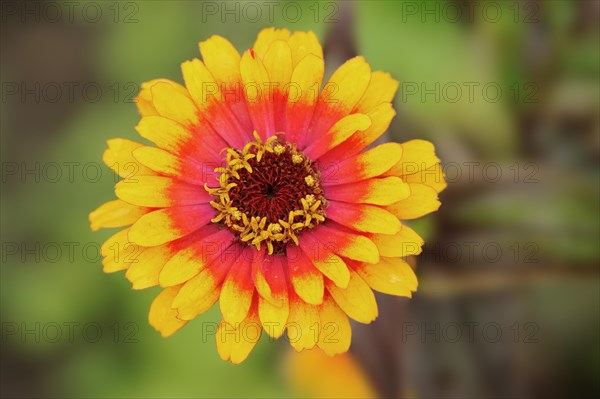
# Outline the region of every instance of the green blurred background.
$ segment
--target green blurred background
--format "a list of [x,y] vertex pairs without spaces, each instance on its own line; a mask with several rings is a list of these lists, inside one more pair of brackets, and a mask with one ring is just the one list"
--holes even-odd
[[[137,138],[133,128],[139,119],[133,100],[140,83],[160,76],[181,82],[179,63],[198,56],[197,43],[216,33],[225,36],[241,51],[251,46],[260,28],[271,26],[314,31],[324,45],[328,73],[354,54],[364,55],[374,70],[386,70],[402,83],[394,104],[398,113],[385,140],[429,139],[435,143],[449,180],[439,212],[412,224],[426,239],[425,251],[415,262],[421,286],[414,299],[379,297],[380,318],[370,326],[355,325],[351,352],[380,397],[539,397],[594,396],[600,394],[599,255],[599,150],[600,110],[599,1],[453,1],[435,2],[401,1],[211,2],[191,1],[1,2],[2,143],[1,393],[13,397],[280,397],[321,394],[309,381],[298,386],[288,368],[294,357],[285,341],[270,343],[264,337],[244,364],[236,366],[220,361],[212,338],[202,330],[220,319],[218,305],[166,340],[147,325],[147,310],[158,289],[135,292],[121,273],[103,275],[96,250],[113,231],[90,232],[87,213],[113,197],[114,175],[100,161],[107,138]],[[344,381],[344,374],[316,377]]]

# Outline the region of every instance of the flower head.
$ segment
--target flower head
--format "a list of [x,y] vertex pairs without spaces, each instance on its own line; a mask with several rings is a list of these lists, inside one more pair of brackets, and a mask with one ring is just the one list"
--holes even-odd
[[263,331],[276,339],[285,332],[296,351],[317,346],[329,355],[347,351],[351,334],[348,317],[367,324],[378,316],[373,290],[408,297],[417,289],[417,279],[404,257],[420,253],[423,240],[401,220],[415,219],[439,208],[438,194],[446,185],[432,144],[421,140],[370,146],[384,133],[395,113],[390,103],[399,84],[386,73],[372,70],[361,56],[342,64],[323,87],[324,62],[321,47],[314,33],[267,29],[261,31],[253,47],[242,55],[225,39],[216,35],[199,44],[202,58],[182,63],[185,86],[163,78],[144,83],[136,102],[142,118],[135,130],[156,146],[148,146],[124,139],[110,139],[103,160],[124,179],[115,186],[116,200],[106,203],[90,214],[91,228],[124,227],[101,246],[105,272],[125,271],[135,290],[159,285],[163,289],[151,305],[149,321],[164,337],[170,335],[218,302],[223,318],[215,335],[220,356],[235,363],[245,360]]

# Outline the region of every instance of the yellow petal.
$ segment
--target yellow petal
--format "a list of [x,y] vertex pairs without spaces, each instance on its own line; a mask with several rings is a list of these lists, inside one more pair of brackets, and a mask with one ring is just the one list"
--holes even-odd
[[381,175],[386,172],[399,161],[402,156],[402,146],[397,143],[384,143],[368,151],[361,153],[338,164],[335,164],[324,172],[323,183],[325,186],[341,184],[363,180]]
[[262,265],[253,265],[253,276],[256,289],[260,296],[270,302],[276,302],[276,300],[273,296],[272,291],[266,279],[262,270]]
[[262,30],[258,33],[257,38],[253,46],[253,51],[258,57],[263,58],[272,43],[277,40],[282,40],[287,41],[290,37],[290,32],[286,29],[267,28]]
[[378,315],[378,309],[374,294],[367,284],[356,272],[352,271],[349,283],[347,289],[342,289],[330,283],[326,285],[329,292],[341,309],[351,318],[359,322],[367,324],[376,319]]
[[[189,280],[203,270],[205,266],[215,259],[219,258],[229,247],[233,236],[229,231],[222,230],[214,234],[209,233],[200,238],[194,238],[194,242],[190,245],[178,251],[165,265],[159,276],[159,282],[161,286],[170,286],[179,284]],[[206,273],[202,276],[198,276],[190,286],[186,284],[182,289],[180,298],[175,302],[178,308],[180,304],[178,300],[186,296],[188,292],[197,291],[201,285],[206,284],[213,286],[220,282],[215,279],[210,270],[206,270]],[[225,262],[225,254],[219,261]]]
[[165,243],[176,239],[183,236],[182,232],[173,226],[173,222],[169,214],[169,209],[162,209],[147,214],[138,220],[132,227],[129,235],[129,239],[134,242],[144,246],[152,246],[161,245]]
[[221,102],[222,98],[221,92],[213,76],[204,64],[199,59],[194,59],[191,61],[187,61],[182,64],[181,67],[186,86],[197,107],[200,112],[205,112],[214,101]]
[[387,207],[388,211],[394,214],[401,220],[406,220],[415,219],[435,211],[439,208],[441,204],[435,190],[429,186],[421,184],[413,184],[409,184],[412,194],[407,198],[395,203]]
[[377,205],[389,205],[403,199],[407,198],[410,194],[410,187],[398,177],[391,176],[384,178],[375,178],[349,184],[339,185],[328,187],[326,194],[328,199],[352,203],[361,203]]
[[180,175],[181,165],[180,159],[176,156],[169,152],[155,147],[143,146],[134,150],[134,156],[140,163],[156,172],[165,175],[177,177]]
[[359,112],[368,112],[377,106],[383,103],[387,103],[391,102],[399,86],[399,82],[391,77],[392,76],[388,73],[380,71],[376,71],[371,73],[371,79],[367,88],[364,94],[355,108]]
[[138,255],[127,271],[126,277],[132,284],[132,288],[137,290],[155,286],[158,285],[159,277],[160,272],[167,261],[172,254],[167,247],[168,246],[161,246],[145,248],[142,253]]
[[132,265],[145,249],[134,243],[130,242],[128,235],[131,228],[127,228],[118,232],[109,238],[101,247],[101,253],[103,257],[102,263],[104,272],[109,273],[127,269]]
[[246,101],[250,117],[255,129],[261,137],[264,140],[274,134],[274,111],[273,113],[274,101],[270,88],[270,78],[262,61],[258,58],[252,55],[252,51],[246,51],[243,55],[240,64],[240,71],[246,94]]
[[306,302],[312,304],[319,304],[322,302],[324,290],[324,283],[322,274],[318,271],[307,256],[297,247],[294,255],[290,255],[293,248],[288,248],[288,263],[290,279],[296,293]]
[[424,140],[412,140],[401,144],[403,149],[402,158],[387,173],[388,175],[403,176],[413,174],[430,168],[441,161],[439,159],[435,154],[435,149],[432,143]]
[[424,184],[433,188],[438,193],[444,190],[447,186],[444,173],[440,164],[437,164],[425,170],[420,170],[419,172],[404,176],[404,180],[408,183],[415,183]]
[[310,274],[312,275],[296,276],[292,277],[292,283],[297,294],[308,303],[315,304],[321,304],[324,290],[323,278],[321,274]]
[[353,135],[340,145],[328,152],[320,158],[320,162],[325,165],[334,165],[341,160],[351,157],[361,152],[378,139],[388,128],[392,119],[397,114],[390,103],[383,103],[370,110],[367,114],[371,121],[371,126],[363,131],[356,131]]
[[129,237],[131,241],[143,246],[154,246],[161,245],[187,235],[197,230],[210,222],[210,219],[214,217],[214,209],[208,204],[200,204],[196,205],[180,206],[161,209],[146,214],[132,225]]
[[205,295],[196,299],[196,300],[187,302],[181,306],[177,307],[178,317],[183,320],[191,320],[203,313],[212,307],[216,303],[219,298],[220,294],[220,290],[212,290]]
[[423,240],[414,230],[404,224],[400,231],[394,235],[380,234],[375,234],[368,236],[377,247],[381,256],[390,257],[403,257],[420,254],[422,251]]
[[301,60],[309,54],[315,55],[316,57],[323,58],[323,53],[322,48],[316,35],[311,31],[306,32],[298,31],[293,33],[289,39],[288,43],[291,49],[292,54],[293,66],[297,65]]
[[199,47],[201,52],[204,63],[216,81],[220,84],[227,84],[240,81],[239,64],[241,59],[240,55],[233,45],[226,39],[220,36],[214,35],[208,39],[199,43]]
[[220,291],[217,286],[221,283],[216,276],[203,264],[201,259],[192,259],[190,264],[181,264],[184,269],[176,277],[174,267],[167,273],[165,273],[166,266],[159,277],[159,281],[162,286],[167,286],[173,282],[185,282],[173,303],[173,308],[181,308],[190,306],[206,296],[209,292]]
[[236,325],[231,325],[224,321],[220,323],[216,333],[216,337],[217,349],[222,360],[226,361],[230,361],[234,364],[238,364],[244,361],[255,346],[259,340],[262,332],[262,328],[254,311],[246,320]]
[[347,316],[328,294],[319,309],[320,323],[320,327],[319,340],[317,344],[327,355],[331,356],[346,352],[350,346],[352,333],[350,323]]
[[[159,276],[159,284],[164,287],[180,284],[189,280],[198,274],[198,273],[205,265],[205,261],[203,261],[202,257],[197,256],[194,248],[187,248],[176,253],[164,266]],[[206,280],[201,281],[206,282]]]
[[270,83],[276,84],[276,88],[283,90],[284,86],[290,82],[293,68],[292,65],[292,54],[287,42],[282,40],[276,40],[271,44],[264,57],[263,62],[266,70],[270,79]]
[[[350,113],[363,95],[369,83],[371,76],[371,71],[369,65],[362,56],[357,56],[347,61],[334,72],[321,93],[320,100],[324,103],[345,113]],[[332,91],[327,90],[328,86],[335,89]]]
[[130,178],[145,175],[155,175],[156,173],[138,162],[133,156],[133,151],[143,145],[133,141],[125,139],[112,139],[107,141],[108,147],[103,154],[102,158],[104,163],[120,176],[124,178]]
[[254,292],[254,288],[251,273],[251,263],[246,259],[242,259],[237,261],[231,268],[221,288],[220,303],[221,312],[225,321],[234,325],[243,321],[247,315],[251,305]]
[[335,123],[326,134],[318,138],[304,150],[305,154],[314,160],[317,159],[327,152],[340,144],[346,140],[356,132],[365,130],[371,126],[371,121],[368,115],[356,113],[344,117]]
[[182,93],[171,85],[166,83],[159,82],[152,86],[151,90],[154,105],[158,113],[162,116],[177,122],[185,126],[195,126],[198,122],[198,110],[189,96]]
[[339,248],[339,255],[345,256],[354,260],[364,261],[370,263],[374,263],[378,261],[379,255],[376,247],[373,242],[366,237],[358,234],[347,238],[349,239]]
[[411,267],[401,258],[386,258],[382,257],[379,263],[375,265],[365,264],[363,263],[356,267],[356,271],[369,286],[375,290],[386,294],[399,296],[412,297],[412,292],[417,290],[417,279]]
[[309,127],[312,117],[313,111],[317,101],[323,78],[324,72],[324,63],[323,59],[311,54],[309,54],[300,61],[294,69],[290,81],[290,87],[288,93],[288,101],[286,107],[286,121],[287,125],[286,134],[288,141],[295,142],[299,139],[303,138],[305,130]]
[[285,329],[289,314],[289,302],[286,296],[282,301],[279,301],[277,305],[270,301],[259,296],[258,314],[262,325],[269,336],[277,339],[282,335]]
[[168,196],[169,188],[175,183],[171,178],[160,176],[141,176],[123,180],[116,184],[115,189],[115,194],[122,200],[136,205],[152,207],[169,207],[175,202]]
[[134,102],[135,102],[139,112],[141,116],[158,115],[156,108],[154,107],[151,90],[152,86],[158,83],[165,83],[170,84],[173,88],[181,93],[181,94],[188,95],[187,91],[184,87],[177,83],[171,80],[165,79],[155,79],[150,81],[142,83],[140,91]]
[[319,335],[319,314],[317,306],[305,303],[301,299],[297,298],[290,301],[290,309],[287,326],[287,335],[291,346],[297,351],[314,347],[318,341]]
[[382,208],[377,206],[364,204],[352,204],[329,200],[330,204],[327,210],[327,217],[347,227],[363,232],[373,233],[394,234],[401,230],[401,225],[397,217],[393,214]]
[[307,251],[306,254],[311,260],[316,269],[318,269],[322,274],[335,283],[339,287],[344,288],[348,286],[350,275],[348,268],[342,258],[331,252],[325,251],[320,251],[325,253],[323,254],[319,253],[315,253],[312,251]]
[[130,225],[150,210],[148,208],[132,205],[119,199],[110,201],[102,205],[92,212],[90,213],[89,218],[92,231],[95,231],[101,228],[116,227],[120,227]]
[[159,208],[159,207],[180,206],[192,205],[204,203],[208,203],[212,198],[203,187],[196,185],[192,185],[169,177],[161,176],[141,176],[130,179],[125,179],[119,182],[115,187],[115,194],[122,200],[136,205]]
[[396,114],[396,112],[390,103],[383,103],[371,109],[367,114],[372,122],[371,126],[363,132],[359,132],[355,134],[358,143],[360,142],[361,149],[365,148],[375,142],[388,128],[392,120]]
[[179,153],[180,149],[191,139],[191,133],[181,124],[173,120],[159,116],[147,116],[142,118],[136,127],[137,132],[143,137],[151,141],[161,148],[165,149],[173,153]]
[[322,224],[312,231],[308,233],[319,245],[316,249],[320,251],[333,252],[341,256],[354,260],[371,263],[377,263],[379,260],[379,253],[374,243],[364,235],[340,229],[336,227],[332,227]]
[[[175,285],[186,281],[174,303],[174,307],[180,307],[201,297],[220,286],[228,271],[239,256],[238,246],[231,246],[234,239],[233,235],[228,230],[220,230],[213,226],[208,226],[199,235],[186,238],[192,245],[179,250],[176,255],[167,262],[159,277],[159,283],[163,286]],[[218,233],[212,233],[214,227]]]
[[154,107],[152,100],[151,90],[150,88],[152,84],[156,83],[156,79],[155,81],[146,82],[142,83],[140,91],[134,101],[137,107],[139,114],[143,116],[158,115],[158,113]]
[[175,286],[164,289],[154,300],[151,305],[149,315],[149,321],[150,325],[160,332],[161,336],[166,337],[171,335],[187,323],[188,322],[178,319],[176,310],[171,308],[172,301],[177,294],[180,287]]

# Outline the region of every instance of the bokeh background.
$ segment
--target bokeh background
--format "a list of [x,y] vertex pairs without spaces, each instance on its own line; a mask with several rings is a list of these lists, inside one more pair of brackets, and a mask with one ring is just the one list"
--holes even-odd
[[[600,77],[599,1],[329,1],[214,2],[158,1],[1,2],[1,84],[2,223],[1,308],[2,328],[0,386],[3,397],[211,397],[366,396],[423,398],[438,397],[576,397],[600,395],[599,184]],[[228,37],[241,52],[251,46],[259,29],[270,26],[314,31],[324,44],[328,73],[352,55],[363,54],[374,69],[388,71],[402,83],[394,104],[398,113],[385,139],[402,142],[416,137],[434,141],[449,180],[440,211],[411,225],[427,239],[424,253],[413,261],[421,284],[414,299],[379,297],[380,317],[371,326],[355,325],[350,355],[328,359],[312,352],[295,355],[285,341],[271,343],[264,337],[249,358],[239,367],[221,361],[204,326],[220,320],[218,305],[166,340],[147,325],[147,310],[158,289],[134,292],[122,274],[103,275],[96,250],[112,231],[90,232],[87,214],[113,196],[114,175],[100,162],[107,138],[134,138],[138,118],[133,100],[140,83],[159,76],[181,81],[179,64],[198,55],[197,43],[216,33]]]

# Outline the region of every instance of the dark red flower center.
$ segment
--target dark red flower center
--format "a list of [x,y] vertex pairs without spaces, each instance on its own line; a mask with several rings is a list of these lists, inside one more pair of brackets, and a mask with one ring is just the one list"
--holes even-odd
[[315,184],[311,187],[307,185],[305,178],[311,176],[318,181],[318,170],[315,164],[306,158],[299,164],[292,162],[292,152],[288,150],[279,155],[269,152],[265,153],[259,163],[254,157],[248,161],[252,169],[252,174],[245,169],[239,171],[240,178],[237,186],[232,188],[229,193],[233,206],[250,216],[267,216],[267,223],[277,223],[280,219],[287,220],[290,211],[298,209],[301,205],[300,200],[308,195],[312,195],[317,199],[323,200],[322,191],[319,185]]
[[247,144],[242,150],[227,148],[226,166],[215,170],[220,173],[218,189],[205,186],[207,191],[216,198],[210,204],[220,212],[212,221],[216,223],[222,223],[240,237],[241,241],[260,249],[261,243],[266,243],[269,253],[282,252],[289,241],[298,244],[297,235],[303,230],[312,228],[325,220],[325,210],[326,202],[320,183],[318,167],[292,144],[279,139],[275,135],[264,142],[255,134],[256,140]]

